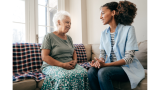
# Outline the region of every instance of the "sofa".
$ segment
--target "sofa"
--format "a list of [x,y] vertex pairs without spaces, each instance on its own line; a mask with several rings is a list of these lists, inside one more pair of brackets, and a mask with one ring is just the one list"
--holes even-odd
[[[13,90],[40,90],[42,86],[45,76],[40,70],[40,66],[42,65],[41,55],[40,54],[41,52],[39,48],[40,48],[41,44],[26,44],[26,46],[20,45],[22,44],[14,44],[13,47],[13,85]],[[92,59],[93,61],[95,56],[98,58],[100,53],[99,48],[99,44],[74,44],[74,45],[77,50],[76,53],[77,51],[78,64],[88,70],[90,67],[89,63]],[[135,56],[138,58],[145,70],[145,77],[138,85],[135,89],[132,89],[133,90],[147,90],[147,40],[143,41],[138,43],[139,49],[140,50],[135,52]],[[123,82],[113,81],[114,89],[117,90],[131,90],[131,88],[129,81],[127,82]],[[27,65],[27,70],[22,67],[21,65],[23,64],[23,66],[28,62],[29,63],[28,61],[25,62],[26,59],[33,59],[33,63],[29,66],[29,69]],[[20,69],[22,68],[26,71],[21,74],[22,71],[24,71]],[[21,54],[19,55],[17,54],[17,52],[21,52]],[[14,57],[17,57],[20,56],[21,58],[18,59]],[[29,55],[27,56],[26,57],[26,52]],[[19,59],[22,62],[24,63],[20,63]],[[27,50],[27,46],[28,47],[28,51],[24,51]],[[23,60],[20,59],[25,59]],[[18,72],[16,71],[19,70]],[[23,48],[21,47],[23,46]],[[15,53],[16,51],[16,55]]]

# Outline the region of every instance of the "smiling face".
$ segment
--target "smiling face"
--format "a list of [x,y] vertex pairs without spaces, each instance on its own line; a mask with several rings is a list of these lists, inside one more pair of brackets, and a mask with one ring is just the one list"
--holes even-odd
[[59,19],[58,21],[59,25],[58,26],[60,31],[61,29],[61,32],[66,33],[68,32],[71,26],[71,21],[70,17],[66,16],[65,17],[64,19],[60,21]]
[[100,18],[102,21],[103,25],[109,24],[111,21],[112,23],[112,21],[114,18],[114,11],[112,11],[106,7],[102,7],[100,11]]

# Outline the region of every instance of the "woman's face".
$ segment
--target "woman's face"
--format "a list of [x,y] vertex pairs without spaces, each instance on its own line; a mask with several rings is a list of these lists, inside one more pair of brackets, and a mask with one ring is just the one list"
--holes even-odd
[[102,7],[100,11],[100,18],[102,21],[103,25],[109,24],[112,20],[113,18],[112,14],[113,15],[112,11],[106,7]]
[[67,33],[69,30],[71,26],[71,21],[70,17],[67,16],[61,21],[60,22],[59,28],[61,29],[63,33]]

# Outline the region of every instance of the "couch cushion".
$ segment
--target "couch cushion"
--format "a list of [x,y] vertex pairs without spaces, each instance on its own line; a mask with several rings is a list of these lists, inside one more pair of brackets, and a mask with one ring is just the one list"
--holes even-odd
[[87,57],[87,61],[91,61],[91,53],[92,45],[90,44],[84,44],[86,51]]
[[38,82],[38,88],[42,89],[41,88],[44,80],[42,80]]
[[36,83],[34,79],[29,79],[22,81],[13,83],[13,90],[35,90],[36,88]]
[[92,44],[92,60],[95,60],[94,57],[99,58],[100,52],[99,48],[99,44]]
[[145,70],[146,68],[147,70],[147,40],[140,42],[139,45],[139,51],[137,51],[136,50],[135,55],[141,63]]

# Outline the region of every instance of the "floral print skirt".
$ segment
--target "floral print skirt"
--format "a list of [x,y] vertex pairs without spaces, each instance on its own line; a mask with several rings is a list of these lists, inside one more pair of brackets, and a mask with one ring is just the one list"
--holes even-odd
[[69,70],[56,66],[49,66],[45,67],[42,71],[45,75],[46,73],[46,78],[44,80],[41,90],[90,90],[88,77],[87,72],[87,70],[82,67],[81,66],[77,64],[75,68],[71,70]]

